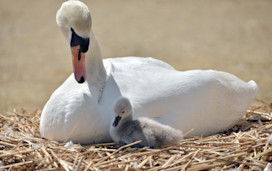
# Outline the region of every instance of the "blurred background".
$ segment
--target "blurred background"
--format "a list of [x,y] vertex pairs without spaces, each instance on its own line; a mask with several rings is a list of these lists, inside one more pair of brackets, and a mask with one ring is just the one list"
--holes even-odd
[[[112,1],[104,0],[84,0],[91,11],[93,22],[93,29],[99,41],[104,58],[128,56],[150,56],[167,62],[179,70],[202,69],[211,69],[220,70],[232,73],[246,81],[253,79],[258,83],[260,90],[258,98],[268,102],[272,102],[272,93],[271,89],[272,81],[272,0],[207,0],[203,1],[193,0],[116,0]],[[0,0],[0,112],[10,111],[14,108],[18,109],[23,108],[30,111],[42,108],[52,93],[72,72],[71,55],[69,45],[62,35],[55,22],[55,14],[63,1],[49,0],[28,0],[12,1]]]

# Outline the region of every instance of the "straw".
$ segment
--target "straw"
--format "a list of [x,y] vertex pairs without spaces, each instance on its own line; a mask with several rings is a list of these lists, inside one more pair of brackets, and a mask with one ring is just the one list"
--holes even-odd
[[[65,143],[61,143],[40,137],[39,124],[41,111],[31,112],[24,111],[20,112],[15,111],[4,115],[0,113],[0,170],[64,170],[68,171],[73,170],[162,170],[205,170],[209,169],[220,170],[226,170],[235,168],[239,170],[261,170],[269,167],[272,169],[269,163],[272,163],[272,145],[268,138],[272,133],[272,123],[271,104],[263,103],[258,106],[252,106],[241,120],[232,128],[223,132],[207,137],[188,137],[187,139],[181,140],[179,144],[173,146],[169,146],[153,149],[147,147],[138,149],[130,147],[141,142],[139,141],[120,147],[113,143],[94,144],[87,146],[82,146],[79,144],[73,144],[73,150],[65,146]],[[192,130],[184,134],[189,136]]]

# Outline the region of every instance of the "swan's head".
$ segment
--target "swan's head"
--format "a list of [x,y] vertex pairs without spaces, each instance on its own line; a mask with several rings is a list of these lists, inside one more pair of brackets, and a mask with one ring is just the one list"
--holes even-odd
[[115,119],[112,125],[114,126],[112,127],[116,127],[121,119],[132,118],[132,107],[130,102],[129,99],[123,97],[119,99],[118,99],[115,104],[114,106],[115,118]]
[[56,20],[59,27],[66,38],[70,44],[72,55],[73,66],[75,79],[76,79],[78,83],[83,83],[86,79],[85,53],[88,51],[89,45],[89,40],[91,29],[92,21],[89,9],[85,4],[77,0],[71,0],[64,2],[58,11],[56,15]]

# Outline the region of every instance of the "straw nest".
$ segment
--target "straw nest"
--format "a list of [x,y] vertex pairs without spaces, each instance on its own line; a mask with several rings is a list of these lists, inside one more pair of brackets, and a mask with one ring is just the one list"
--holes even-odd
[[85,147],[71,142],[67,143],[60,143],[42,138],[39,133],[39,123],[41,111],[38,111],[30,113],[25,111],[19,113],[15,111],[11,113],[0,116],[0,149],[0,170],[63,170],[210,170],[226,170],[235,168],[237,170],[256,170],[271,169],[270,164],[272,160],[272,117],[271,113],[272,109],[270,104],[262,103],[262,105],[255,107],[251,107],[241,121],[230,130],[208,137],[190,137],[181,141],[179,145],[164,147],[158,149],[142,148],[143,149],[130,148],[131,144],[125,146],[119,147],[113,143],[105,144],[98,144]]

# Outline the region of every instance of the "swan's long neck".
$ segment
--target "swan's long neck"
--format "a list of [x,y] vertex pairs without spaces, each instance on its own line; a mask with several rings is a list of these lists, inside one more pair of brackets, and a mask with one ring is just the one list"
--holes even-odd
[[91,32],[90,35],[90,43],[88,53],[87,52],[86,57],[87,77],[87,82],[91,91],[92,95],[97,98],[98,102],[102,94],[103,90],[107,77],[107,75],[103,64],[101,50],[95,35],[92,30]]

